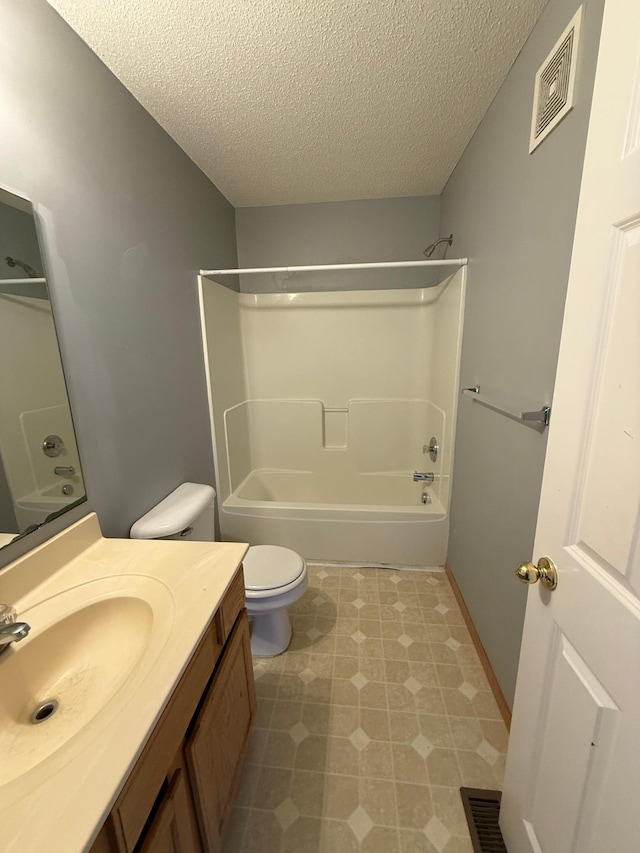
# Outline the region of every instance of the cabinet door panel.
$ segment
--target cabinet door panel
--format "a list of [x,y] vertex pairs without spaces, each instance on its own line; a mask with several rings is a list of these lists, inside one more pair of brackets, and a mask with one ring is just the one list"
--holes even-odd
[[247,616],[245,610],[238,620],[226,648],[214,680],[187,745],[186,751],[191,780],[203,837],[209,850],[216,850],[219,842],[219,831],[239,773],[250,727],[255,711],[255,693]]
[[186,778],[183,770],[179,767],[172,776],[167,795],[156,815],[141,849],[140,853],[200,853],[201,848],[198,840],[194,835],[189,803]]

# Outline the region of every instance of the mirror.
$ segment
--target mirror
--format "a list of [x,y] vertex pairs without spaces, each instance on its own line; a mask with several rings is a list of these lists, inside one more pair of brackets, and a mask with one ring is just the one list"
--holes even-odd
[[76,441],[33,210],[29,202],[0,188],[0,547],[35,529],[86,498]]

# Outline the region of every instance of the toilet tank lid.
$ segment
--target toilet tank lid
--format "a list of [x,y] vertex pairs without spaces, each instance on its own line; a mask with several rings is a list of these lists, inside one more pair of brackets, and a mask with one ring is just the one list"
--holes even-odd
[[215,498],[216,492],[210,485],[186,482],[182,484],[148,512],[134,523],[129,532],[132,539],[155,539],[173,535],[187,528]]

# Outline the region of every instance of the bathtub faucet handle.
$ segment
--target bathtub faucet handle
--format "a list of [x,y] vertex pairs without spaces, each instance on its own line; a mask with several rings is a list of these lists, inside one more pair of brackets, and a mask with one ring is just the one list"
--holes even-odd
[[423,482],[433,483],[435,479],[435,474],[432,472],[420,472],[414,471],[413,476],[413,481],[416,482],[425,481]]

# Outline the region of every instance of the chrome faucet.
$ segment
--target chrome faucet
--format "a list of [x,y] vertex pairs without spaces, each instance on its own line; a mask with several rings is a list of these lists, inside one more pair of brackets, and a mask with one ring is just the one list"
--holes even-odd
[[15,621],[7,624],[0,625],[0,655],[11,643],[18,642],[23,639],[29,634],[31,627],[27,623]]
[[57,466],[54,468],[54,472],[56,475],[69,477],[74,476],[76,472],[74,466]]
[[432,472],[423,472],[425,473],[415,471],[413,474],[413,481],[416,482],[424,481],[429,483],[433,483],[435,479],[435,474]]

